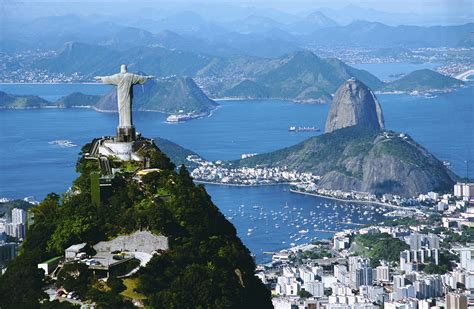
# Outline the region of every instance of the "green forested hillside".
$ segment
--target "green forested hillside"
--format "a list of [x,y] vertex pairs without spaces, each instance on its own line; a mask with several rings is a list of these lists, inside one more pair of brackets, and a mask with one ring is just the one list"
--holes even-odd
[[8,94],[4,92],[0,91],[0,108],[10,108],[14,109],[29,108],[40,108],[48,105],[52,105],[51,103],[37,96],[29,95],[18,95]]
[[89,106],[93,106],[99,101],[100,97],[99,95],[92,95],[84,94],[79,92],[75,92],[68,95],[66,96],[61,98],[57,101],[54,104],[60,107],[71,108],[69,107]]
[[[91,173],[100,170],[97,161],[80,158],[76,168],[80,176],[74,181],[72,193],[61,196],[51,192],[34,210],[35,222],[29,230],[20,255],[8,265],[7,272],[0,279],[0,304],[1,308],[38,307],[50,308],[54,305],[49,303],[37,304],[47,298],[42,289],[46,283],[43,279],[42,271],[36,268],[38,263],[53,257],[64,254],[64,249],[73,244],[83,242],[92,244],[141,229],[168,236],[170,243],[170,250],[154,257],[148,265],[131,278],[136,285],[136,292],[148,307],[156,308],[271,308],[270,293],[254,274],[255,264],[248,250],[237,236],[234,227],[211,201],[203,186],[195,186],[185,167],[176,173],[170,160],[155,146],[140,149],[140,154],[150,159],[150,167],[161,170],[144,176],[141,184],[132,178],[134,169],[142,167],[140,163],[113,161],[112,166],[123,170],[115,175],[111,197],[96,205],[91,202]],[[86,270],[78,268],[71,271],[77,275],[63,279],[71,283],[81,282],[80,287],[76,289],[81,299],[95,302],[99,308],[127,308],[131,306],[130,301],[121,294],[126,287],[122,281],[112,276],[105,285],[97,281],[97,277]],[[90,150],[88,145],[82,151]]]
[[383,88],[384,90],[395,91],[418,91],[441,90],[448,89],[461,86],[463,82],[459,80],[439,73],[428,69],[423,69],[412,72],[399,79],[386,84]]
[[267,69],[255,75],[251,81],[244,81],[235,85],[231,86],[223,91],[221,95],[228,96],[262,98],[266,97],[288,99],[305,102],[317,101],[322,102],[326,102],[330,101],[332,93],[346,80],[352,77],[359,79],[373,89],[381,87],[383,84],[380,80],[367,71],[355,69],[336,59],[323,59],[311,52],[307,51],[298,51],[275,60],[269,60],[271,64],[266,64]]
[[321,187],[334,190],[370,192],[379,195],[390,193],[410,197],[431,191],[449,191],[457,177],[444,166],[442,162],[437,159],[409,137],[390,131],[386,132],[374,130],[359,126],[351,126],[311,138],[293,146],[272,152],[237,161],[229,162],[234,166],[247,166],[251,167],[260,165],[274,167],[286,166],[290,169],[302,172],[311,172],[322,177],[318,184]]

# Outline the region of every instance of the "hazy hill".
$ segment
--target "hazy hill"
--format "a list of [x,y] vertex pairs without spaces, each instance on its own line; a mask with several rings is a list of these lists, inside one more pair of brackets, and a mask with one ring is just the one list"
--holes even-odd
[[266,70],[257,74],[250,81],[244,81],[236,84],[223,91],[221,95],[228,96],[238,96],[258,98],[262,97],[282,98],[305,102],[317,101],[326,102],[330,100],[330,96],[339,86],[344,81],[351,77],[356,77],[374,88],[378,88],[382,86],[382,82],[374,76],[366,71],[353,68],[336,59],[323,59],[308,51],[302,51],[289,54],[276,60],[270,61]]
[[0,108],[10,108],[14,109],[29,108],[40,108],[45,106],[52,105],[51,103],[37,96],[29,95],[18,95],[8,94],[4,92],[0,91]]
[[276,28],[283,29],[285,25],[279,22],[278,22],[271,18],[252,14],[242,19],[237,20],[221,24],[222,26],[228,29],[232,29],[234,31],[242,33],[263,32]]
[[100,38],[120,31],[124,26],[108,21],[92,21],[74,14],[42,17],[26,22],[21,22],[5,23],[2,27],[2,36],[0,40],[15,40],[24,44],[24,48],[51,48],[55,49],[60,47],[67,42],[74,41],[78,41],[93,44],[98,42]]
[[183,75],[193,76],[197,71],[211,62],[214,57],[183,51],[174,51],[159,47],[142,47],[132,48],[122,51],[117,50],[96,45],[91,45],[75,42],[67,44],[57,56],[37,61],[34,65],[35,68],[46,69],[52,72],[62,72],[68,74],[76,72],[80,72],[91,78],[95,75],[113,74],[118,72],[121,64],[128,63],[130,71],[146,71],[156,76]]
[[59,107],[67,108],[83,106],[88,107],[95,105],[99,100],[102,97],[99,95],[91,95],[85,94],[78,92],[74,92],[57,100],[57,101],[53,103]]
[[463,85],[463,82],[459,80],[439,73],[428,69],[423,69],[412,72],[406,75],[399,79],[386,84],[383,89],[386,90],[411,91],[418,90],[416,91],[438,90],[449,89]]
[[[207,114],[219,104],[208,98],[194,82],[191,78],[187,77],[176,78],[160,79],[147,81],[143,86],[139,85],[134,86],[134,90],[133,109],[143,111],[156,111],[166,113],[177,113],[182,110],[185,113],[198,113]],[[116,90],[113,89],[99,100],[95,106],[96,110],[107,111],[117,111],[117,105]]]
[[470,23],[456,26],[437,26],[425,27],[400,25],[402,26],[390,26],[377,22],[355,21],[346,26],[325,28],[317,30],[303,39],[306,41],[310,41],[317,46],[342,46],[349,47],[353,46],[364,47],[435,47],[451,46],[455,47],[464,46],[469,46],[469,39],[474,29],[474,23]]
[[287,25],[284,29],[290,32],[300,34],[305,34],[313,32],[316,30],[329,27],[334,27],[338,26],[338,23],[321,12],[319,11],[314,11],[308,15],[300,21]]

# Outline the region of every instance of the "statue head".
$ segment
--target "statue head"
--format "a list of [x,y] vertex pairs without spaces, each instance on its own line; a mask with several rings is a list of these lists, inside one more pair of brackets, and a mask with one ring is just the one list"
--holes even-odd
[[120,70],[121,73],[127,73],[127,66],[124,64],[122,64]]

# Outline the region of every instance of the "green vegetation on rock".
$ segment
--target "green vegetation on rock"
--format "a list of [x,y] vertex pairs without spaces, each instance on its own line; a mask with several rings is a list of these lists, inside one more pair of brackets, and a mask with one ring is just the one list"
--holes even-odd
[[52,105],[51,103],[37,96],[29,95],[18,95],[8,94],[4,92],[0,91],[0,108],[18,109],[27,108],[39,108],[47,106]]
[[451,172],[436,158],[407,136],[401,136],[394,132],[386,132],[368,129],[360,126],[351,126],[311,138],[287,148],[241,160],[230,162],[231,166],[249,166],[286,167],[291,170],[302,172],[310,172],[323,177],[318,184],[324,188],[347,191],[357,191],[370,192],[380,195],[386,193],[391,193],[409,197],[434,190],[441,191],[447,191],[451,189],[456,176]]
[[376,234],[360,234],[356,236],[354,240],[357,244],[364,249],[360,252],[356,253],[369,257],[371,259],[371,263],[373,267],[378,266],[379,261],[383,260],[391,262],[398,262],[400,257],[400,252],[404,250],[409,249],[409,246],[398,238],[394,238],[390,235],[386,233],[380,233]]
[[99,95],[92,95],[84,94],[79,92],[75,92],[71,94],[61,98],[57,101],[54,103],[59,107],[69,108],[74,107],[80,107],[82,106],[87,107],[91,107],[93,106],[99,101],[100,97]]
[[241,82],[236,85],[231,85],[222,91],[221,95],[226,96],[230,96],[254,98],[265,98],[269,97],[273,98],[288,99],[304,102],[329,102],[331,98],[330,94],[335,92],[338,87],[346,80],[352,77],[356,77],[371,87],[378,88],[384,84],[381,81],[367,71],[355,69],[336,59],[323,59],[311,52],[307,51],[299,51],[284,56],[275,60],[262,60],[269,62],[261,65],[267,69],[255,74],[252,81],[248,80]]
[[197,165],[185,159],[191,155],[198,155],[198,154],[188,149],[184,148],[177,144],[169,140],[162,138],[156,138],[155,140],[158,145],[160,145],[160,150],[168,156],[174,165],[178,166],[185,165],[190,169],[191,169]]

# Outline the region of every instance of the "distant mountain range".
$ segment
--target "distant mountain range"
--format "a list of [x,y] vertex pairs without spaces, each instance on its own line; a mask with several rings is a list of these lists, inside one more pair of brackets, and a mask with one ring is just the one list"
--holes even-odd
[[[60,16],[43,17],[26,22],[12,21],[4,24],[0,41],[0,51],[10,52],[34,48],[47,49],[58,49],[67,42],[73,41],[93,45],[99,45],[121,50],[132,48],[158,46],[170,49],[176,49],[220,56],[239,55],[266,57],[277,57],[287,53],[312,46],[335,46],[383,48],[392,47],[442,47],[474,46],[474,40],[470,34],[474,29],[474,23],[452,26],[433,26],[429,27],[396,25],[392,26],[382,23],[385,18],[377,19],[384,13],[360,8],[354,6],[338,10],[316,10],[306,15],[289,17],[267,16],[261,11],[257,14],[252,14],[227,22],[207,20],[193,11],[184,11],[159,19],[142,18],[138,19],[123,19],[95,16],[82,17],[71,14]],[[401,17],[396,14],[389,14],[395,19]]]
[[355,21],[345,26],[326,28],[321,29],[310,34],[300,39],[313,46],[348,47],[369,47],[373,48],[394,47],[440,47],[444,46],[459,47],[463,47],[474,46],[474,40],[471,33],[474,31],[474,23],[470,23],[456,26],[433,26],[429,27],[409,26],[390,26],[377,22]]
[[409,74],[400,80],[385,84],[367,71],[356,69],[337,59],[323,59],[308,51],[296,51],[274,59],[239,56],[233,57],[220,57],[155,47],[145,47],[121,51],[95,45],[87,45],[80,43],[68,43],[58,55],[38,61],[33,65],[38,69],[69,74],[79,72],[91,78],[95,75],[114,74],[122,63],[127,63],[132,71],[144,71],[160,77],[175,76],[190,76],[196,78],[204,88],[205,93],[212,98],[228,97],[251,98],[272,98],[287,99],[302,102],[329,102],[332,95],[342,82],[352,77],[357,78],[374,90],[399,91],[423,90],[447,88],[458,86],[463,83],[433,71],[425,70],[415,73],[415,79]]
[[[323,59],[308,51],[299,51],[281,57],[277,59],[238,59],[234,62],[215,62],[199,72],[197,77],[214,76],[209,82],[208,91],[212,97],[233,97],[258,99],[267,98],[287,99],[302,102],[331,102],[331,96],[344,81],[351,78],[355,78],[367,85],[373,90],[388,91],[423,91],[448,89],[461,86],[463,82],[430,70],[420,70],[411,73],[398,80],[386,84],[367,71],[354,68],[337,59]],[[245,78],[234,80],[225,77],[228,76],[245,76]]]

